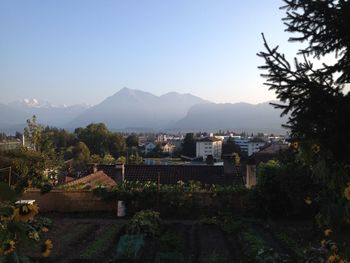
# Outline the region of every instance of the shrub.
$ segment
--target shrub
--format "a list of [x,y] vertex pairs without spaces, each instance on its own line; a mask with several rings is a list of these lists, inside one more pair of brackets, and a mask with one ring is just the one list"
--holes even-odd
[[142,210],[134,215],[126,227],[126,232],[129,234],[145,234],[146,236],[153,237],[158,236],[160,232],[160,223],[159,212],[154,211],[150,210]]

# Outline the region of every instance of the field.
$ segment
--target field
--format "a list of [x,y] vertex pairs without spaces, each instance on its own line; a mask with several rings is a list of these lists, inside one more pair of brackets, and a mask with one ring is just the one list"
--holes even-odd
[[275,258],[279,262],[302,262],[303,250],[310,245],[318,245],[319,237],[314,235],[312,226],[304,222],[295,223],[285,222],[266,222],[244,218],[228,218],[220,220],[215,218],[192,221],[193,220],[162,220],[159,234],[155,237],[145,237],[140,249],[125,248],[124,256],[118,256],[117,248],[125,232],[126,219],[117,219],[110,215],[104,215],[102,219],[95,216],[85,216],[71,217],[54,215],[50,216],[53,223],[49,232],[45,233],[44,238],[52,239],[55,246],[49,258],[42,258],[38,252],[32,251],[28,254],[39,262],[60,262],[65,263],[74,262],[160,262],[212,263],[213,262],[266,262],[259,259]]

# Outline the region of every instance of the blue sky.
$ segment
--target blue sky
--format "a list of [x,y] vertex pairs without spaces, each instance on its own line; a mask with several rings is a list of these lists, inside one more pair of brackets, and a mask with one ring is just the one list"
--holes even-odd
[[285,11],[278,8],[284,3],[279,0],[251,0],[247,1],[227,0],[146,0],[112,0],[61,0],[57,1],[37,0],[0,0],[0,104],[24,98],[35,98],[58,104],[74,104],[79,103],[96,104],[124,87],[143,90],[159,95],[172,91],[183,93],[190,93],[215,102],[237,102],[242,101],[254,103],[266,101],[274,98],[274,93],[268,91],[257,67],[264,62],[255,54],[264,48],[260,33],[264,32],[271,45],[279,44],[287,56],[293,56],[299,45],[286,42],[290,34],[284,33],[284,26],[281,20]]

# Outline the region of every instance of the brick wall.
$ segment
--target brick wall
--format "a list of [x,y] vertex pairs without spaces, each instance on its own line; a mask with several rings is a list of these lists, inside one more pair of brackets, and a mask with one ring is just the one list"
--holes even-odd
[[109,202],[103,201],[94,195],[91,191],[77,190],[53,190],[47,194],[41,195],[39,190],[28,190],[23,194],[22,199],[31,200],[36,200],[36,202],[39,206],[41,212],[110,212],[117,211],[117,202],[115,201]]

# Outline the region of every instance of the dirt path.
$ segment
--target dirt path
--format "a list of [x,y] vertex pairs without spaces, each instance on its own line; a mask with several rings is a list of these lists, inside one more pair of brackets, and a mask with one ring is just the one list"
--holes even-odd
[[237,262],[235,258],[231,257],[234,256],[230,254],[230,250],[223,234],[221,230],[217,226],[213,225],[198,225],[198,233],[197,238],[198,236],[199,251],[198,255],[197,262],[202,263],[208,262],[210,259],[225,263],[231,262],[233,263]]

